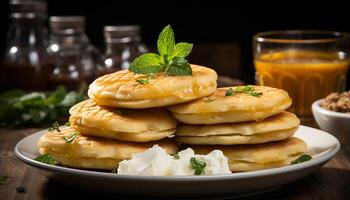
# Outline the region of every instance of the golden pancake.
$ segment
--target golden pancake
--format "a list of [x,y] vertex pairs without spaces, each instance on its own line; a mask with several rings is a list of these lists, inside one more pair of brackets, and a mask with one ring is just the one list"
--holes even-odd
[[254,144],[263,143],[285,139],[292,136],[298,128],[300,120],[292,113],[284,111],[279,114],[267,118],[258,122],[254,121],[250,122],[235,123],[211,125],[193,125],[181,124],[175,134],[176,135],[175,139],[179,142],[188,144],[223,145],[250,144]]
[[177,122],[166,109],[161,108],[137,110],[126,110],[116,109],[100,106],[97,105],[93,100],[89,99],[77,104],[70,109],[70,123],[75,126],[82,135],[86,135],[110,138],[134,142],[145,142],[159,140],[168,137],[174,133],[177,125]]
[[292,161],[299,157],[301,155],[307,153],[307,146],[304,141],[296,137],[292,137],[285,140],[273,142],[262,144],[246,145],[226,146],[221,145],[215,146],[188,146],[193,148],[196,153],[201,154],[206,154],[215,149],[222,150],[224,154],[228,159],[230,170],[234,172],[243,171],[250,171],[271,168],[279,167],[283,166],[290,165]]
[[105,75],[95,80],[89,87],[88,94],[90,98],[94,99],[97,104],[112,107],[138,109],[144,108],[159,107],[173,105],[201,98],[210,95],[215,91],[217,75],[214,70],[204,67],[195,65],[191,65],[193,73],[193,76],[168,76],[163,73],[157,75],[153,78],[149,79],[149,84],[144,84],[138,83],[136,80],[145,78],[145,75],[135,73],[127,70],[123,70],[110,74]]
[[[169,107],[169,109],[173,114],[174,117],[180,121],[189,124],[207,124],[230,123],[234,122],[257,121],[276,114],[280,113],[291,105],[291,99],[288,94],[288,93],[283,90],[264,86],[253,86],[255,92],[262,92],[262,95],[258,96],[254,96],[244,93],[235,93],[231,96],[224,96],[229,87],[223,88],[219,88],[210,96],[197,100],[182,104]],[[232,87],[234,90],[238,87]]]
[[164,139],[156,142],[138,143],[126,142],[110,139],[79,135],[69,144],[63,137],[69,137],[78,130],[74,127],[65,127],[67,128],[62,128],[60,132],[57,131],[49,132],[40,138],[38,144],[41,153],[50,153],[58,161],[64,165],[78,168],[101,169],[113,169],[117,167],[119,161],[131,158],[133,154],[145,151],[146,150],[156,144],[157,144],[166,150],[170,154],[178,153],[178,148],[176,144],[169,139]]

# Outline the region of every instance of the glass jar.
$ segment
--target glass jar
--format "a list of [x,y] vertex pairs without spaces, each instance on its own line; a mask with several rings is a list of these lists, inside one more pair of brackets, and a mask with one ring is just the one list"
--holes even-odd
[[117,71],[123,69],[128,69],[129,65],[135,58],[144,53],[148,51],[146,47],[141,43],[140,30],[140,26],[134,25],[128,26],[104,26],[104,32],[106,47],[103,66],[98,70],[99,76],[109,73]]
[[45,21],[47,17],[47,5],[45,1],[26,1],[12,0],[10,3],[10,8],[11,12],[10,16],[11,22],[8,32],[7,41],[7,45],[2,63],[0,67],[0,84],[1,90],[13,89],[36,90],[45,90],[47,85],[47,76],[51,65],[48,59],[47,49],[48,39],[47,28],[45,25]]
[[81,84],[90,84],[96,77],[97,68],[99,68],[102,63],[102,55],[90,42],[85,32],[85,18],[82,16],[52,16],[50,19],[50,27],[51,31],[50,42],[48,50],[51,59],[55,63],[52,71],[49,77],[50,88],[53,89],[60,85],[64,85],[69,89],[76,89],[80,88]]

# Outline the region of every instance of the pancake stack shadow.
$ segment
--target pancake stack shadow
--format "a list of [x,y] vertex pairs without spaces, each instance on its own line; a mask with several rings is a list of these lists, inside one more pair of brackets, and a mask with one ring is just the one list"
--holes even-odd
[[[120,71],[100,77],[91,84],[88,91],[89,99],[79,103],[70,109],[70,126],[49,132],[40,138],[39,142],[40,154],[49,153],[64,166],[88,169],[111,170],[116,169],[120,161],[131,158],[133,154],[142,152],[156,144],[162,147],[170,154],[176,154],[180,148],[192,147],[196,153],[203,154],[216,149],[222,150],[228,158],[230,171],[248,171],[289,165],[293,160],[306,151],[306,144],[299,139],[292,137],[300,122],[294,114],[285,111],[291,104],[291,100],[285,91],[269,87],[257,86],[247,86],[223,88],[217,88],[217,75],[215,71],[205,67],[195,65],[191,65],[193,76],[167,76],[163,74],[158,74],[151,78],[146,75],[136,74],[127,70]],[[137,81],[141,79],[148,81]]]

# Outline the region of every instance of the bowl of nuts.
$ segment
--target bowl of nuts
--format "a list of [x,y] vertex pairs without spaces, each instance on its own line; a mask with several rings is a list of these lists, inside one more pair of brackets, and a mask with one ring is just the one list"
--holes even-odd
[[333,93],[329,94],[326,98],[315,101],[312,105],[312,111],[315,119],[317,123],[321,129],[332,134],[338,138],[342,144],[343,143],[350,144],[350,91],[348,92],[338,93]]

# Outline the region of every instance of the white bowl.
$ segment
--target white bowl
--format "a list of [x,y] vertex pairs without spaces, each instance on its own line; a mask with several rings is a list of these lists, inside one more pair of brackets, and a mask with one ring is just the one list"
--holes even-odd
[[315,119],[320,128],[325,131],[332,134],[339,139],[341,143],[348,144],[350,143],[350,114],[348,113],[342,113],[329,110],[326,109],[321,107],[320,104],[323,100],[324,99],[322,99],[315,101],[312,105],[312,111]]

